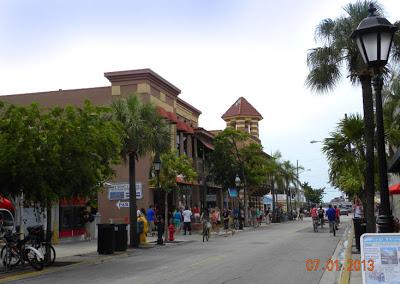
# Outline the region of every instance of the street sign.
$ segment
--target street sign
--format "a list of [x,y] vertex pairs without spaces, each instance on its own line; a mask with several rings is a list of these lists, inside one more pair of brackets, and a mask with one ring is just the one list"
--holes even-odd
[[[109,200],[129,200],[129,183],[110,183],[108,186],[108,196]],[[137,181],[136,186],[136,198],[138,199],[142,199],[143,197],[142,187],[142,183]]]
[[230,197],[233,198],[239,197],[238,196],[238,192],[236,188],[228,188],[228,192]]
[[117,205],[118,209],[123,208],[129,208],[130,206],[130,202],[128,201],[118,201],[116,204],[116,207]]
[[400,275],[400,233],[368,233],[362,235],[360,240],[361,250],[361,267],[363,284],[373,284],[378,283],[380,284],[399,283]]

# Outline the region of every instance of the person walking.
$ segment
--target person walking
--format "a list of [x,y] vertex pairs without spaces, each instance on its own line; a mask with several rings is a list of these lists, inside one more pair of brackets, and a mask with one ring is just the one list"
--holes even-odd
[[184,236],[188,230],[190,236],[191,234],[191,219],[192,213],[188,207],[187,205],[185,208],[185,209],[182,214],[183,218],[184,226]]
[[199,223],[200,221],[200,209],[197,205],[196,203],[193,209],[193,211],[195,223]]
[[313,223],[313,227],[315,232],[318,232],[318,219],[319,221],[318,211],[315,205],[312,205],[311,212],[310,212]]
[[318,211],[318,215],[321,226],[321,230],[323,228],[324,220],[325,211],[322,207],[322,205],[321,205]]
[[253,206],[250,208],[251,224],[253,227],[254,229],[256,226],[256,219],[257,215],[256,210]]
[[303,221],[304,215],[304,209],[301,207],[299,210],[299,220]]
[[226,208],[224,208],[223,211],[223,219],[225,234],[225,236],[227,236],[229,229],[232,233],[232,235],[234,234],[234,230],[230,229],[229,226],[229,221],[230,213],[228,209]]
[[[148,224],[148,223],[143,212],[144,211],[143,207],[142,209],[137,211],[137,220],[138,224],[139,222],[143,223],[143,231],[139,230],[139,238],[140,244],[146,244],[147,242]],[[139,228],[139,225],[138,226]]]
[[329,204],[329,207],[327,211],[326,212],[326,216],[328,217],[330,232],[331,234],[333,231],[333,234],[335,229],[336,215],[336,210],[331,206],[333,205]]
[[340,209],[336,207],[338,206],[334,205],[335,215],[335,222],[336,230],[338,230],[339,222],[340,224]]
[[181,224],[181,217],[182,219],[181,213],[179,209],[175,209],[174,213],[173,214],[173,218],[174,222],[175,230],[177,233],[180,232]]
[[362,208],[359,201],[357,200],[354,207],[354,218],[362,218]]
[[154,236],[154,231],[155,227],[154,223],[155,219],[155,212],[152,207],[152,205],[150,205],[147,211],[147,219],[149,227],[149,234],[151,234],[151,236]]

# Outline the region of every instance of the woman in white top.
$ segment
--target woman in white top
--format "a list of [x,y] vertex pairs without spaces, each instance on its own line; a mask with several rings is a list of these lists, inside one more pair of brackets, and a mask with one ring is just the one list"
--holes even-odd
[[358,201],[355,205],[354,212],[354,218],[361,218],[362,216],[362,209]]

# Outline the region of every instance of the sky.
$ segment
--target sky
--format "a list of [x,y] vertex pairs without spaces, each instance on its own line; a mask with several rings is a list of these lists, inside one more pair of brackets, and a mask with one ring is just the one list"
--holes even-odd
[[[66,1],[0,0],[0,95],[67,89],[108,86],[109,82],[104,77],[103,72],[149,68],[182,90],[180,97],[202,111],[200,126],[209,130],[222,129],[226,126],[220,116],[241,96],[245,97],[265,118],[260,122],[260,136],[265,152],[270,153],[280,150],[284,159],[303,166],[304,171],[300,171],[300,179],[317,188],[326,187],[325,202],[342,194],[328,184],[328,165],[320,149],[321,143],[310,144],[310,140],[321,140],[328,136],[345,113],[362,113],[361,87],[351,86],[345,76],[333,91],[326,94],[316,94],[307,89],[304,83],[308,70],[306,63],[307,50],[319,45],[314,41],[315,26],[324,18],[334,18],[344,14],[343,8],[350,0],[304,0],[300,1],[286,0],[275,1],[265,0],[156,0],[138,1],[72,0]],[[386,17],[392,22],[400,18],[400,0],[382,0]]]

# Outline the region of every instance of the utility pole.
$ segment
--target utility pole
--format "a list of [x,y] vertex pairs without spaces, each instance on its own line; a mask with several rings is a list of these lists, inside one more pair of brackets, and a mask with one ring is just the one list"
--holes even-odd
[[296,164],[297,180],[296,184],[297,189],[296,198],[296,205],[295,207],[297,213],[297,204],[298,206],[300,201],[299,197],[300,193],[299,178],[299,171],[298,160],[296,160]]

